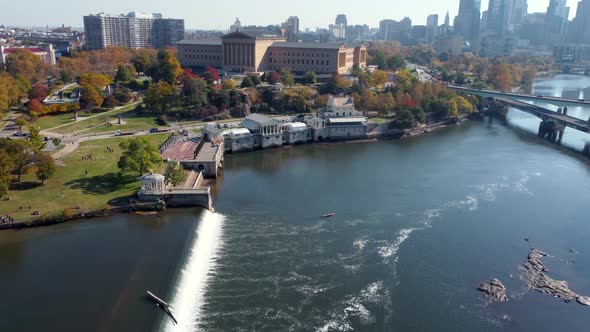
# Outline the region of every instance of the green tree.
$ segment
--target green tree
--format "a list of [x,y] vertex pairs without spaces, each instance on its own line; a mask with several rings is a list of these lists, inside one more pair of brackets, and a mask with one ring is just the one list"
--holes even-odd
[[54,159],[49,155],[45,153],[38,153],[35,162],[36,170],[35,174],[36,174],[38,181],[39,179],[43,185],[46,180],[51,178],[55,173],[57,168]]
[[129,69],[124,65],[120,64],[117,69],[117,71],[115,77],[115,81],[118,82],[126,82],[130,81],[131,77],[131,75]]
[[136,51],[136,54],[132,57],[131,62],[135,69],[139,73],[145,73],[154,61],[155,62],[156,55],[154,50],[148,49],[141,49]]
[[117,164],[121,171],[121,173],[127,173],[136,172],[140,175],[146,174],[153,168],[157,166],[161,163],[162,159],[156,146],[143,137],[137,137],[123,142],[119,145],[123,151],[123,153]]
[[305,83],[310,84],[316,84],[317,82],[317,76],[315,72],[313,71],[309,71],[305,73],[304,78]]
[[285,67],[281,69],[280,74],[281,81],[286,85],[288,86],[292,86],[295,82],[294,77],[290,69]]
[[207,84],[204,80],[195,78],[189,78],[183,86],[183,94],[187,102],[194,104],[198,108],[207,104],[208,104],[208,91]]
[[5,151],[11,159],[13,167],[12,173],[17,175],[17,181],[20,182],[22,175],[26,174],[35,151],[34,147],[28,141],[22,140],[13,140],[6,138],[0,138],[0,151]]
[[396,54],[389,58],[386,61],[388,69],[393,70],[397,70],[402,69],[406,67],[406,63],[405,59],[400,53],[396,53]]
[[398,112],[397,111],[396,118],[390,123],[390,128],[401,129],[407,129],[412,128],[414,127],[416,123],[413,114],[408,110],[402,110]]
[[43,137],[40,135],[40,131],[39,127],[31,126],[29,128],[30,133],[29,140],[29,141],[33,147],[37,150],[41,149],[44,143],[43,141]]
[[182,73],[182,69],[180,63],[171,51],[167,50],[163,50],[158,53],[158,57],[161,76],[161,79],[170,84],[175,84],[178,76]]
[[15,120],[16,127],[17,125],[22,133],[22,127],[26,125],[28,123],[24,118],[20,117]]
[[225,79],[222,83],[222,89],[225,90],[231,90],[235,89],[237,85],[235,81],[232,79]]
[[172,162],[167,165],[164,175],[168,183],[175,187],[179,185],[184,183],[186,179],[188,174],[186,170],[182,166],[179,162]]
[[246,76],[242,81],[241,84],[241,88],[246,88],[255,86],[251,79],[250,76]]
[[254,85],[254,86],[258,86],[262,83],[261,78],[257,75],[250,75],[250,77]]
[[0,149],[0,198],[3,198],[7,196],[9,188],[11,174],[15,166],[13,161],[11,157],[7,151]]
[[408,92],[412,86],[413,81],[414,79],[412,75],[406,70],[399,70],[396,76],[395,77],[395,81],[397,88],[405,92]]
[[375,54],[375,56],[371,59],[370,63],[371,65],[375,65],[379,67],[378,68],[382,70],[387,69],[387,65],[384,53],[380,51]]
[[154,111],[159,111],[164,112],[168,111],[175,102],[177,98],[177,91],[175,87],[166,82],[162,81],[149,88],[144,99],[147,108]]

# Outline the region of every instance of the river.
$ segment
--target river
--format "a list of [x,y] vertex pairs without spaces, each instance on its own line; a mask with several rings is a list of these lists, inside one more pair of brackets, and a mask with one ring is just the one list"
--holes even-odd
[[[587,200],[590,195],[589,161],[569,149],[541,140],[535,136],[539,121],[525,113],[510,110],[508,125],[492,122],[470,122],[406,140],[369,143],[320,144],[226,156],[224,176],[216,189],[216,214],[197,209],[168,211],[162,216],[145,217],[124,215],[45,228],[0,233],[0,249],[1,331],[80,330],[119,331],[526,331],[585,330],[590,323],[589,307],[565,302],[526,288],[520,268],[532,245],[551,254],[545,260],[552,278],[568,281],[571,290],[590,296],[590,232]],[[558,95],[590,86],[590,81],[584,77],[561,76],[535,82],[535,94]],[[491,303],[476,289],[480,283],[495,276],[508,287],[509,303]],[[148,289],[171,302],[180,325],[175,326],[143,296]],[[575,148],[582,146],[586,137],[567,129],[563,144]],[[590,110],[570,109],[569,115],[589,118]],[[318,218],[329,211],[337,214],[331,219]]]

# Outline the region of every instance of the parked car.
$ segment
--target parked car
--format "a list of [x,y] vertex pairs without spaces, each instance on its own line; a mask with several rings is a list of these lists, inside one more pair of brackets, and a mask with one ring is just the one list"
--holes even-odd
[[121,130],[118,130],[114,132],[114,136],[121,136],[122,134]]
[[13,134],[16,137],[28,137],[30,134],[26,132],[18,131]]
[[158,131],[159,133],[158,128],[151,128],[149,131],[149,133],[158,133]]

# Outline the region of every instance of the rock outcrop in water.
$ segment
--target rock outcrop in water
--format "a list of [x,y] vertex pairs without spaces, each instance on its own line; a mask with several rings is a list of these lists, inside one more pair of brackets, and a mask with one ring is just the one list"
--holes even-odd
[[584,305],[590,305],[590,297],[581,296],[570,290],[566,281],[559,281],[551,278],[545,273],[549,271],[544,265],[541,258],[548,256],[547,254],[537,249],[532,248],[528,256],[527,261],[523,264],[526,280],[531,288],[543,293],[548,294],[561,299],[568,303],[574,300]]
[[478,289],[481,291],[486,293],[488,297],[497,302],[508,302],[508,297],[506,292],[506,288],[498,279],[494,278],[486,283],[482,283]]

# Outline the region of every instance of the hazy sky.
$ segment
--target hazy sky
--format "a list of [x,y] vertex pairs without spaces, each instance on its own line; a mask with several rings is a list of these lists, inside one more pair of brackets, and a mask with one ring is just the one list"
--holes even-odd
[[[186,29],[198,28],[227,30],[237,16],[246,25],[262,25],[277,24],[283,21],[289,16],[299,16],[301,28],[325,27],[334,21],[337,14],[342,13],[347,15],[349,24],[368,24],[372,27],[376,27],[381,19],[399,19],[408,16],[413,20],[413,24],[425,24],[427,14],[439,13],[441,23],[448,8],[452,21],[458,10],[459,0],[279,0],[167,0],[163,1],[149,0],[99,0],[95,1],[81,0],[72,1],[68,0],[53,1],[45,0],[0,0],[0,24],[26,26],[58,26],[63,24],[67,26],[82,27],[82,16],[91,13],[105,12],[115,14],[126,13],[135,10],[141,12],[162,12],[164,16],[184,19]],[[528,0],[530,12],[542,12],[546,11],[549,0]],[[578,0],[568,0],[568,4],[571,8],[571,16],[574,16]],[[482,10],[487,8],[488,0],[482,0]]]

